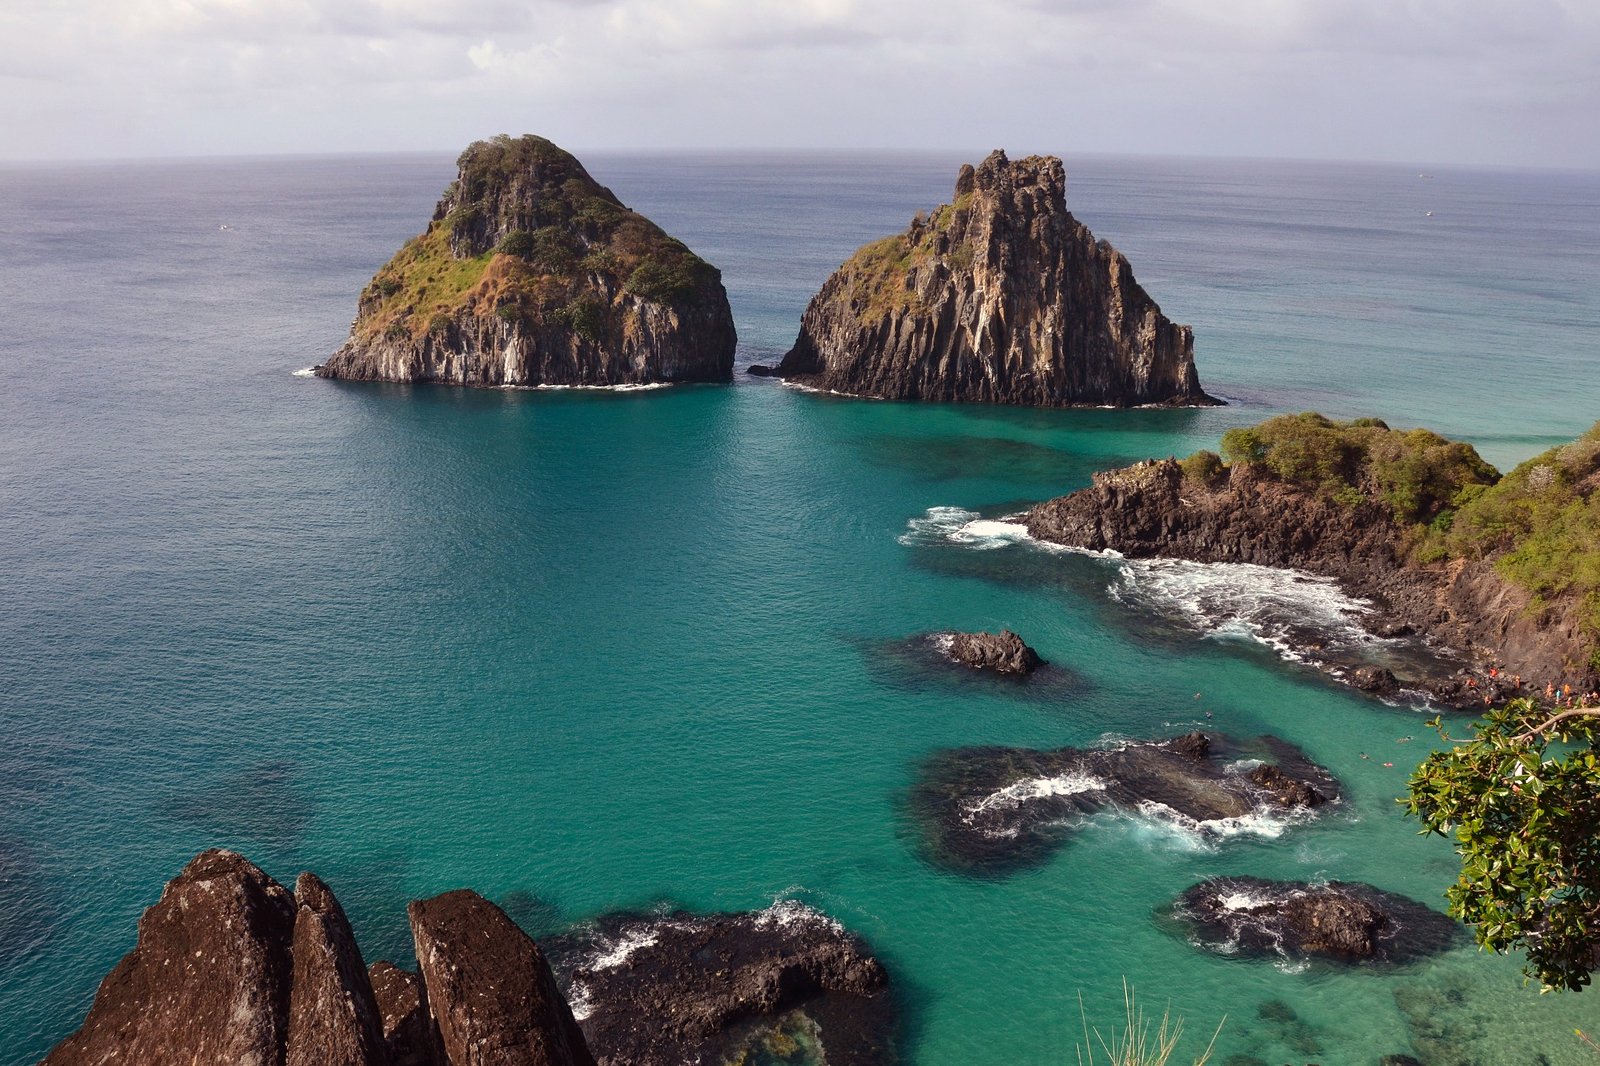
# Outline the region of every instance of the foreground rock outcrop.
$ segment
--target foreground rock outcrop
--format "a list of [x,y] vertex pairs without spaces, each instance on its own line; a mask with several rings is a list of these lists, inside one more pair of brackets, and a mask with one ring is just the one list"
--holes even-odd
[[1026,676],[1045,663],[1036,651],[1011,630],[1002,630],[999,634],[983,633],[950,633],[947,654],[955,661],[975,669],[1013,676]]
[[419,972],[408,972],[384,960],[366,968],[345,914],[328,886],[307,872],[292,894],[236,853],[203,852],[172,880],[140,921],[137,945],[103,981],[84,1024],[48,1055],[47,1066],[242,1064],[249,1066],[525,1066],[676,1066],[684,1062],[809,1061],[848,1066],[878,1066],[895,1061],[896,1016],[885,970],[860,940],[826,917],[794,902],[747,914],[613,915],[547,942],[552,959],[501,910],[469,890],[456,890],[408,906]]
[[488,386],[616,386],[682,382],[725,382],[731,378],[736,331],[719,272],[592,179],[576,158],[540,137],[501,137],[472,144],[459,158],[459,175],[442,196],[426,231],[406,244],[363,291],[349,340],[315,372],[321,377]]
[[1178,896],[1171,914],[1200,945],[1227,954],[1278,957],[1292,961],[1314,958],[1343,963],[1376,962],[1405,963],[1444,951],[1463,939],[1462,928],[1448,917],[1406,897],[1356,883],[1331,882],[1323,884],[1272,881],[1251,877],[1216,877],[1195,885]]
[[[1268,422],[1250,434],[1285,425],[1297,464],[1322,472],[1315,481],[1298,475],[1287,459],[1269,453],[1223,465],[1216,455],[1150,461],[1095,475],[1092,486],[1034,507],[1023,517],[1030,534],[1040,540],[1090,550],[1111,550],[1131,558],[1170,557],[1205,563],[1244,563],[1299,570],[1336,579],[1342,590],[1373,605],[1360,622],[1379,638],[1416,637],[1468,664],[1401,679],[1382,666],[1351,673],[1352,684],[1377,695],[1390,695],[1403,688],[1425,690],[1442,703],[1475,709],[1519,695],[1559,694],[1563,683],[1582,693],[1600,684],[1593,609],[1580,591],[1562,592],[1574,568],[1560,569],[1543,594],[1511,577],[1501,563],[1517,544],[1515,532],[1500,532],[1458,549],[1459,528],[1485,508],[1482,502],[1454,511],[1454,499],[1494,502],[1493,493],[1523,492],[1514,479],[1538,481],[1536,460],[1503,481],[1466,446],[1420,431],[1401,434],[1372,419],[1342,425],[1307,414]],[[1573,463],[1570,490],[1559,484],[1563,474],[1549,474],[1551,506],[1572,498],[1581,506],[1600,483],[1599,440]],[[1419,484],[1397,483],[1398,471],[1425,471]],[[1483,521],[1514,527],[1496,513]],[[1454,518],[1456,529],[1444,535],[1436,531]]]
[[923,766],[910,798],[912,813],[921,825],[925,855],[936,864],[971,873],[1002,873],[1043,861],[1091,816],[1112,810],[1164,820],[1186,830],[1214,838],[1235,835],[1302,817],[1339,798],[1340,788],[1334,777],[1286,742],[1267,736],[1245,744],[1214,734],[1193,733],[1163,741],[1130,741],[1099,749],[962,748],[936,754]]
[[236,853],[216,850],[200,854],[169,885],[140,921],[137,945],[103,981],[82,1027],[56,1047],[44,1061],[50,1066],[110,1063],[371,1066],[592,1066],[593,1060],[539,949],[493,905],[466,890],[411,905],[413,932],[422,969],[421,980],[384,962],[367,971],[346,918],[332,892],[312,874],[301,875],[294,895]]
[[663,914],[614,914],[546,943],[601,1066],[674,1066],[689,1062],[791,1061],[793,1053],[803,1052],[806,1060],[844,1066],[879,1066],[894,1061],[894,1011],[885,970],[859,939],[822,914],[794,902],[785,902],[761,912],[699,916],[683,912]]
[[751,368],[819,389],[889,399],[976,402],[1058,407],[1080,405],[1210,404],[1194,368],[1192,331],[1169,321],[1136,281],[1127,259],[1066,211],[1064,167],[1058,158],[1037,156],[1013,161],[997,150],[977,167],[962,166],[952,202],[915,219],[907,232],[866,245],[830,277],[805,311],[795,344],[776,368]]

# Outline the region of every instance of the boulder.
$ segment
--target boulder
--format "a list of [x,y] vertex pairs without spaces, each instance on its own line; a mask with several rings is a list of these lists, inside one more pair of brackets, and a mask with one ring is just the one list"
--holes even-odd
[[594,1059],[540,949],[496,906],[470,890],[459,890],[409,904],[408,909],[427,1009],[444,1063],[450,1066],[593,1066]]
[[955,633],[950,635],[948,654],[956,661],[973,668],[1011,676],[1026,676],[1045,663],[1040,656],[1015,633],[1006,628],[997,634],[983,632],[973,633]]
[[372,964],[368,974],[378,1010],[382,1032],[391,1066],[432,1066],[437,1060],[432,1041],[432,1027],[423,999],[421,981],[417,974],[399,968],[386,960]]
[[289,892],[241,856],[226,850],[209,850],[190,862],[139,920],[137,944],[103,980],[81,1029],[61,1042],[44,1060],[47,1066],[70,1066],[119,1062],[157,1064],[226,1063],[241,1066],[278,1066],[282,1062],[290,1000],[292,943],[296,924],[296,904]]
[[287,1030],[285,1066],[386,1066],[388,1058],[380,1014],[361,954],[344,911],[325,883],[308,871],[297,879],[295,894],[297,905],[292,947],[293,969]]

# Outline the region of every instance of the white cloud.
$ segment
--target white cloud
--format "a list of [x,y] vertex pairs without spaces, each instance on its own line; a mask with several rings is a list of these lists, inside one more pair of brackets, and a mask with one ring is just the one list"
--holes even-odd
[[449,147],[495,129],[538,129],[576,146],[765,145],[980,147],[1002,142],[1051,149],[1361,156],[1412,153],[1412,158],[1600,164],[1600,145],[1572,136],[1572,121],[1600,108],[1600,4],[1582,0],[992,0],[481,0],[79,0],[0,10],[0,119],[8,133],[0,153],[10,156]]

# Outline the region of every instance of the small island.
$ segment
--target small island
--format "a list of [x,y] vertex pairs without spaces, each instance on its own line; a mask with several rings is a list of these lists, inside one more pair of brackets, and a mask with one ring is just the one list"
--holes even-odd
[[577,159],[544,138],[502,136],[472,144],[458,159],[459,177],[446,189],[425,232],[405,244],[363,290],[349,340],[314,372],[320,377],[485,386],[627,386],[731,380],[736,334],[720,272],[593,180]]
[[1134,278],[1128,259],[1074,218],[1065,207],[1065,169],[1060,158],[1035,156],[1013,161],[997,149],[979,165],[961,167],[952,202],[916,216],[907,231],[863,246],[829,278],[807,307],[795,344],[776,367],[752,367],[750,373],[778,376],[817,390],[887,399],[1051,406],[1213,405],[1217,402],[1202,391],[1194,363],[1192,330],[1169,321]]

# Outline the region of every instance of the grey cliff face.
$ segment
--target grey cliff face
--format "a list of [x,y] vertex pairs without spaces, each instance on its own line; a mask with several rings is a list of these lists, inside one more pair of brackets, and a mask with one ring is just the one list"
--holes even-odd
[[1077,221],[1066,209],[1064,167],[1055,157],[1029,157],[1015,162],[996,150],[978,168],[962,167],[952,203],[914,220],[908,232],[864,247],[825,283],[804,314],[796,343],[772,373],[819,389],[881,398],[1048,406],[1208,405],[1216,403],[1202,391],[1194,365],[1192,330],[1170,322],[1135,280],[1127,259]]

